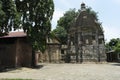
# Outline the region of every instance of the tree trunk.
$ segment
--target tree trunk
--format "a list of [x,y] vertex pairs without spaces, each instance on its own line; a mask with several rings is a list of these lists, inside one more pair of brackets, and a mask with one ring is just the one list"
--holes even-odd
[[36,60],[35,51],[36,50],[32,49],[32,67],[36,67],[37,65],[36,64]]

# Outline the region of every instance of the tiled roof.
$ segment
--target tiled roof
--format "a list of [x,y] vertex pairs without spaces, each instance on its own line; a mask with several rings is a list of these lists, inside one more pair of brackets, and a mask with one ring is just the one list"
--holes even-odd
[[21,37],[26,37],[26,33],[22,32],[10,32],[8,35],[2,36],[0,38],[8,38]]

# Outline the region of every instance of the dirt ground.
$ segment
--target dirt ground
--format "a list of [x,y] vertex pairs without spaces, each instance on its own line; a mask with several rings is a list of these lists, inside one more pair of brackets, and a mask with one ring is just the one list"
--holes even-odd
[[6,72],[0,72],[0,80],[3,79],[7,79],[5,78],[12,79],[17,79],[15,78],[24,79],[43,80],[120,80],[120,64],[118,63],[113,63],[97,64],[90,63],[86,64],[44,64],[46,63],[40,65],[44,65],[37,69],[25,68],[19,68],[15,70],[11,70]]

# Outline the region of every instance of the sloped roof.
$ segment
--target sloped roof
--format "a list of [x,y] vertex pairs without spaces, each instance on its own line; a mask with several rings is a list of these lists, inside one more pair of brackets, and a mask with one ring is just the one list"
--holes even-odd
[[[11,32],[7,35],[3,36],[0,37],[0,39],[3,38],[12,38],[25,37],[27,36],[27,34],[23,32]],[[49,38],[51,39],[47,40],[47,43],[50,44],[60,44],[60,42],[55,38],[53,39]]]
[[22,37],[26,37],[27,36],[26,33],[22,32],[10,32],[8,35],[2,36],[0,38],[9,38]]
[[47,43],[50,44],[60,44],[60,42],[55,38],[53,39],[47,39]]

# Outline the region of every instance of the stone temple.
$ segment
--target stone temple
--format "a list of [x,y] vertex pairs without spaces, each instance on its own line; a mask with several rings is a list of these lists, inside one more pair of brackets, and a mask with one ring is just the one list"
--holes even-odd
[[96,18],[94,14],[90,13],[89,9],[88,11],[85,4],[83,2],[81,5],[81,9],[79,14],[77,18],[74,19],[69,29],[68,36],[68,44],[67,55],[66,59],[67,57],[67,62],[81,62],[79,63],[86,62],[99,62],[106,61],[105,46],[104,36],[104,32],[102,27],[100,23]]

